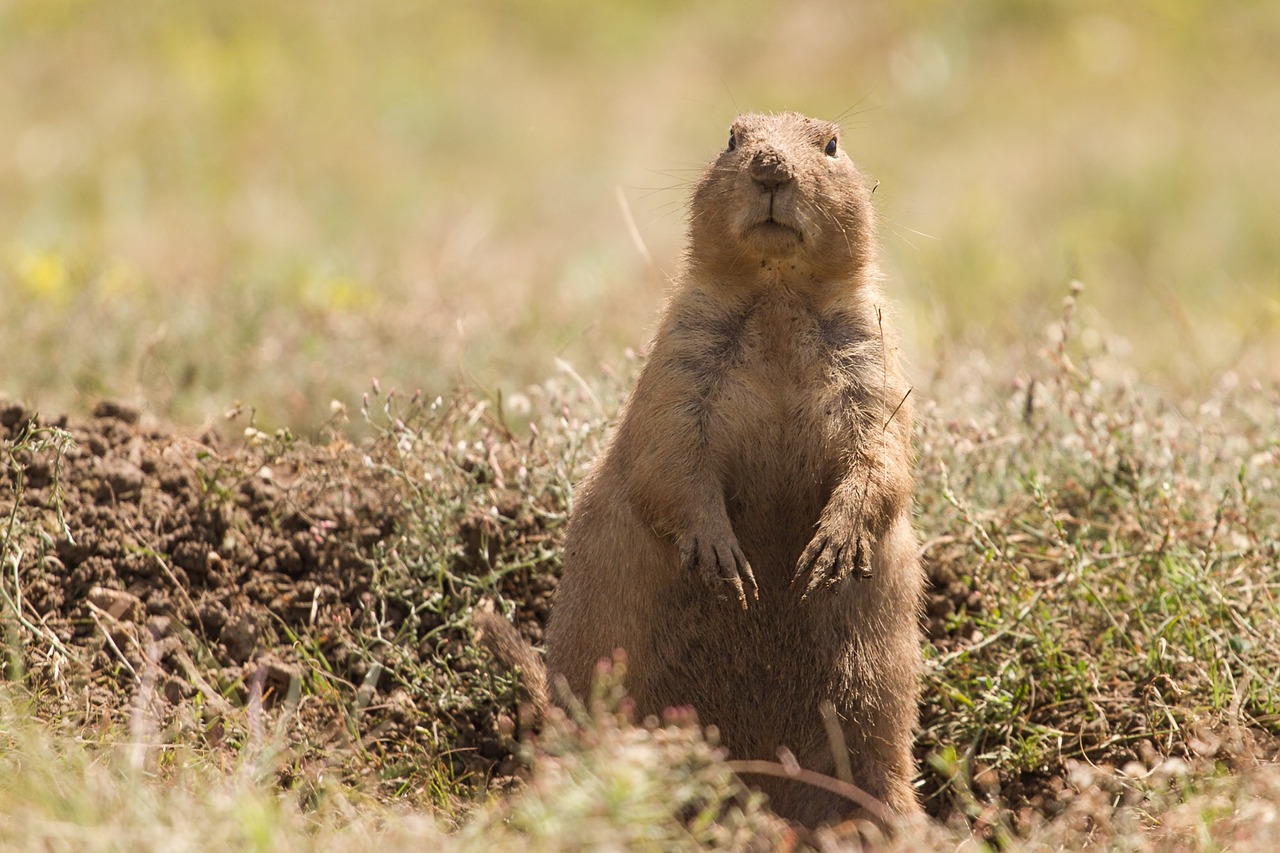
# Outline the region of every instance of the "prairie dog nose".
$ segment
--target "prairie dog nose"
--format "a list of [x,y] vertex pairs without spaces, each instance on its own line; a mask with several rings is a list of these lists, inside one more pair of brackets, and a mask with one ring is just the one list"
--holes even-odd
[[787,159],[774,149],[766,148],[755,153],[751,160],[750,167],[750,174],[754,181],[764,189],[771,190],[775,189],[794,180],[794,169]]

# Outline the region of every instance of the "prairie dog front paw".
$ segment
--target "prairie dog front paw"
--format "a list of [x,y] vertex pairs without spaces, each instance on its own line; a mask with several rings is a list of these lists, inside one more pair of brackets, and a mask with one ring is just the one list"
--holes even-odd
[[822,523],[797,562],[796,571],[792,581],[793,585],[804,581],[803,600],[819,589],[835,587],[847,578],[864,579],[872,577],[871,556],[872,541],[869,534],[861,525],[844,524],[836,525]]
[[692,574],[697,574],[714,592],[723,593],[726,584],[731,588],[742,609],[748,609],[748,600],[758,600],[758,589],[753,571],[736,538],[730,530],[716,535],[708,532],[694,533],[686,537],[680,547],[681,564]]

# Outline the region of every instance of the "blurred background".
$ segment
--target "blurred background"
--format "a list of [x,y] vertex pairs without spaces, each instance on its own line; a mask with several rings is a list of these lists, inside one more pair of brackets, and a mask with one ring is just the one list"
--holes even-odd
[[723,143],[735,112],[792,109],[843,121],[847,150],[879,184],[883,254],[917,380],[923,383],[974,347],[995,364],[1045,337],[1073,280],[1081,281],[1092,346],[1116,351],[1141,377],[1191,388],[1225,374],[1276,379],[1280,350],[1280,156],[1280,2],[928,2],[524,2],[188,0],[0,0],[0,393],[52,411],[83,408],[104,395],[132,400],[181,423],[203,423],[241,399],[262,425],[312,429],[328,416],[330,399],[352,403],[377,375],[384,386],[440,394],[461,381],[510,395],[555,373],[560,358],[587,376],[623,364],[626,350],[643,347],[679,259],[689,184]]

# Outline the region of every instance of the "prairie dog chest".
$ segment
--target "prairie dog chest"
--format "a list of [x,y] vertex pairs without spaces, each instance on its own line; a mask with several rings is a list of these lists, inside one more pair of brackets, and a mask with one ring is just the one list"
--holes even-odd
[[788,469],[827,465],[839,452],[845,418],[845,402],[830,328],[803,303],[797,299],[778,298],[763,300],[741,319],[735,338],[724,347],[722,381],[707,390],[707,432],[710,448],[729,470],[768,465],[781,477],[801,472]]

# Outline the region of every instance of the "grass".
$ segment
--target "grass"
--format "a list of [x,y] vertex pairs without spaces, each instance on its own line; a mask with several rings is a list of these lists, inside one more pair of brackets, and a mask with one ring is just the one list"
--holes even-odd
[[1115,364],[1071,347],[1065,331],[1061,343],[1023,374],[1004,378],[1003,401],[970,410],[984,413],[967,423],[926,421],[921,504],[925,518],[942,523],[929,551],[942,578],[962,592],[932,611],[940,636],[929,684],[941,700],[932,706],[925,740],[963,752],[969,767],[1004,767],[1001,777],[1017,789],[1063,760],[1108,761],[1116,766],[1170,756],[1214,755],[1223,745],[1201,732],[1228,729],[1255,732],[1269,751],[1279,728],[1274,631],[1280,616],[1276,570],[1277,505],[1273,498],[1259,500],[1259,490],[1274,490],[1274,404],[1251,389],[1220,388],[1192,411],[1125,377],[1107,378]]
[[[396,839],[459,848],[565,849],[614,841],[643,849],[698,849],[800,843],[738,789],[721,758],[687,723],[675,719],[654,730],[625,726],[608,691],[583,716],[553,724],[512,756],[519,709],[515,681],[491,670],[469,641],[469,610],[480,598],[495,596],[531,637],[541,635],[573,481],[591,459],[630,376],[585,383],[565,375],[523,401],[460,395],[434,401],[375,388],[359,407],[367,438],[352,445],[340,416],[329,422],[327,446],[256,432],[205,477],[204,500],[224,507],[262,465],[312,473],[258,523],[286,529],[290,511],[316,512],[305,495],[371,484],[396,522],[392,533],[353,544],[366,614],[345,626],[279,615],[261,642],[288,666],[293,684],[274,697],[249,670],[214,700],[151,700],[170,681],[217,684],[231,673],[191,635],[193,667],[173,673],[164,658],[116,670],[120,698],[99,708],[96,726],[72,706],[95,677],[84,641],[72,637],[57,673],[48,668],[43,638],[61,622],[6,619],[18,669],[9,669],[6,760],[44,769],[0,790],[0,811],[27,818],[11,827],[10,847],[57,846],[99,832],[107,848],[203,838],[192,826],[215,821],[228,843],[284,849],[370,848]],[[938,819],[876,846],[952,850],[958,843],[1034,851],[1096,842],[1106,849],[1270,849],[1279,721],[1276,544],[1279,510],[1275,394],[1227,383],[1200,400],[1175,399],[1134,379],[1122,360],[1085,342],[1109,339],[1076,327],[1083,290],[1074,287],[1055,331],[1010,374],[974,361],[956,377],[939,376],[921,409],[918,511],[930,575],[928,663],[919,749],[926,806]],[[22,503],[4,588],[12,615],[18,576],[36,570],[22,534],[54,511]],[[5,446],[9,459],[36,466],[53,451],[30,429]],[[342,522],[327,535],[346,541]],[[523,784],[508,778],[524,765]]]

